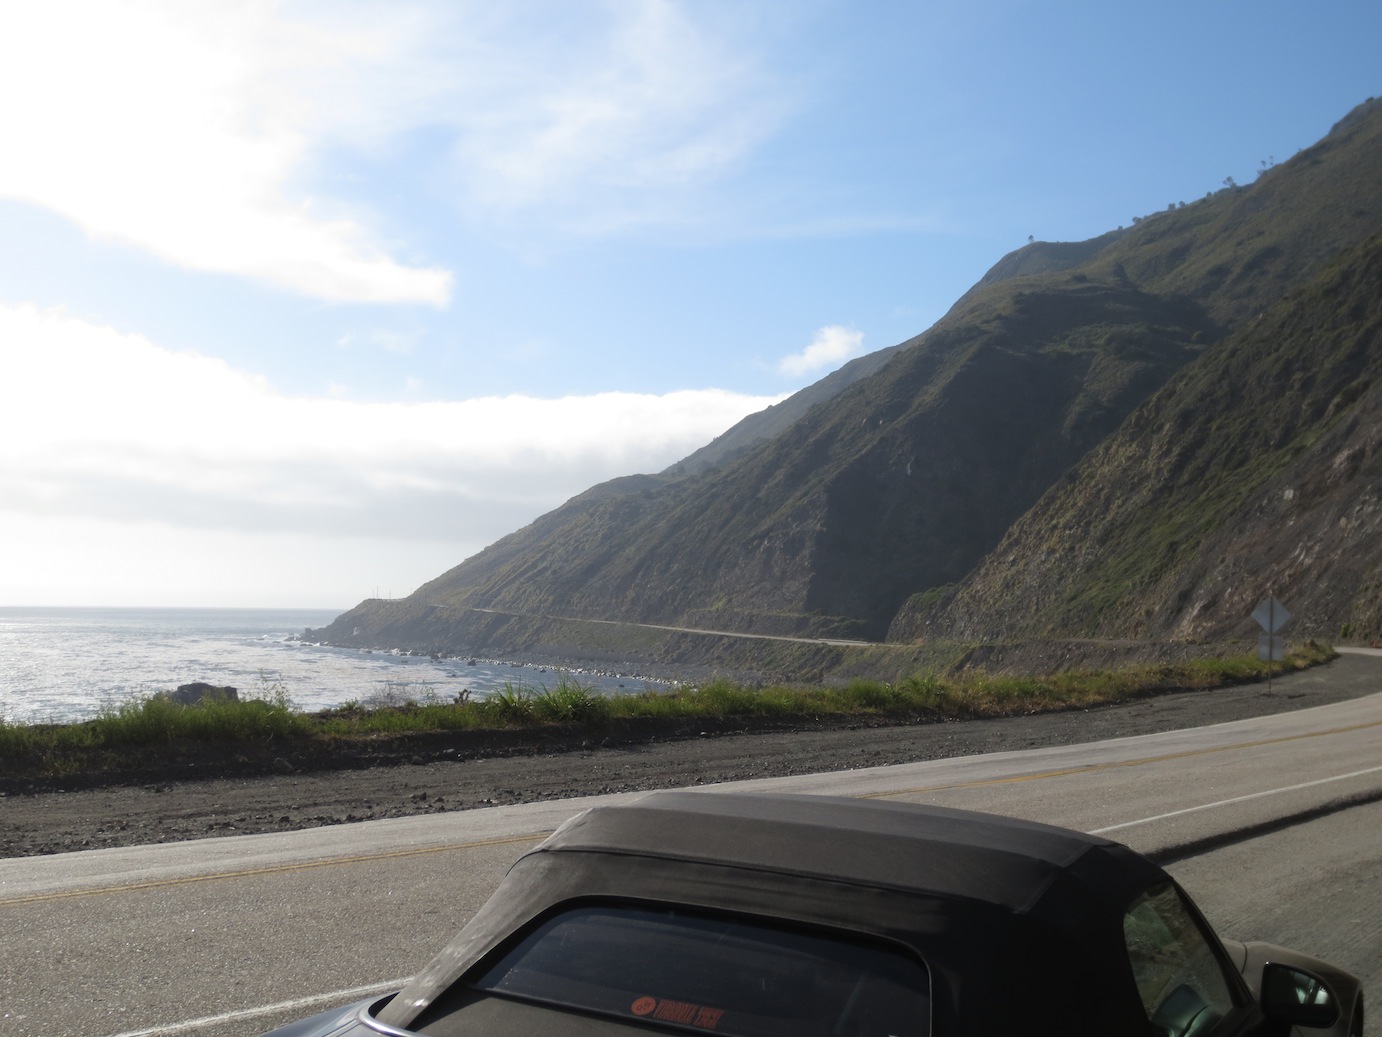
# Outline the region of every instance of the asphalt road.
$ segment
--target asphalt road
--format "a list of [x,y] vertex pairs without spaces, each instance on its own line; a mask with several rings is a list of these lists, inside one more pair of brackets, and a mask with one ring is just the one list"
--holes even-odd
[[[84,1037],[253,1034],[336,1003],[395,986],[424,962],[484,900],[512,860],[589,800],[566,800],[301,831],[0,861],[0,1034]],[[985,809],[1105,833],[1147,853],[1161,854],[1225,936],[1285,943],[1332,960],[1364,977],[1373,1007],[1382,1004],[1382,707],[1381,694],[1315,709],[1196,729],[1064,747],[712,786],[866,796]]]

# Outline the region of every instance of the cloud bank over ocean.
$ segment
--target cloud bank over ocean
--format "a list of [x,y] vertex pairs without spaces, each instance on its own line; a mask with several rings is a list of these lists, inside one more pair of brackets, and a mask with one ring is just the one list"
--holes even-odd
[[[0,521],[15,524],[76,521],[84,530],[62,546],[63,563],[38,555],[3,578],[13,586],[31,582],[31,603],[46,579],[84,557],[79,569],[115,572],[114,589],[134,576],[127,561],[141,528],[166,527],[150,568],[212,567],[216,554],[174,564],[174,549],[197,556],[201,544],[223,534],[260,541],[269,576],[286,553],[306,562],[317,552],[303,545],[319,538],[380,542],[406,554],[430,543],[427,567],[412,574],[418,583],[581,491],[612,476],[661,469],[712,439],[738,420],[780,399],[709,390],[657,394],[611,393],[545,399],[529,396],[484,397],[459,401],[377,402],[287,395],[218,359],[161,348],[146,339],[32,307],[0,307]],[[336,594],[360,584],[359,574],[341,573]]]

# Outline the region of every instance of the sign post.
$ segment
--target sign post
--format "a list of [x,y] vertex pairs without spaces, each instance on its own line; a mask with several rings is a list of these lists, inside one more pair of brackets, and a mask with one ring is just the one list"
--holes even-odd
[[1266,633],[1259,635],[1258,655],[1261,661],[1267,662],[1269,693],[1272,685],[1273,662],[1284,660],[1284,646],[1282,638],[1277,636],[1278,632],[1288,624],[1293,617],[1283,604],[1269,594],[1253,611],[1252,617]]

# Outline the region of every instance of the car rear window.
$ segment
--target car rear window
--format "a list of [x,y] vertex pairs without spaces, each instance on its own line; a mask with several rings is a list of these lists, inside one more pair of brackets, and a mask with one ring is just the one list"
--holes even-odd
[[[596,905],[571,908],[543,922],[480,974],[471,976],[428,1014],[432,1022],[452,1013],[447,1026],[422,1025],[425,1033],[468,1033],[461,1017],[468,1012],[489,1031],[510,1029],[497,1020],[506,1014],[496,1000],[607,1019],[617,1029],[650,1027],[747,1037],[923,1037],[929,1033],[929,978],[923,963],[899,948],[830,932],[798,929],[756,919],[622,905]],[[560,1023],[516,1008],[510,1012],[519,1031]]]

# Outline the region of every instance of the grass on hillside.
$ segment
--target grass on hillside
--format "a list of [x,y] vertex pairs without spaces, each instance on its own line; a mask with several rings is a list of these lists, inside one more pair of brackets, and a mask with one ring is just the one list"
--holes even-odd
[[[1206,689],[1266,679],[1266,665],[1249,656],[1103,671],[1069,671],[1038,678],[972,674],[954,678],[920,674],[896,682],[856,679],[841,687],[774,686],[756,689],[722,679],[661,692],[609,697],[565,677],[552,688],[538,691],[509,687],[486,700],[422,700],[370,707],[355,703],[318,713],[297,712],[279,688],[267,698],[179,705],[155,695],[108,708],[94,720],[62,725],[0,724],[0,772],[18,763],[57,759],[67,754],[139,749],[186,742],[258,743],[320,741],[329,745],[377,736],[420,732],[502,730],[549,725],[576,725],[597,732],[631,718],[820,717],[825,715],[907,719],[1007,715],[1093,706],[1170,690]],[[1276,671],[1307,668],[1334,657],[1332,649],[1310,643],[1292,653]]]

